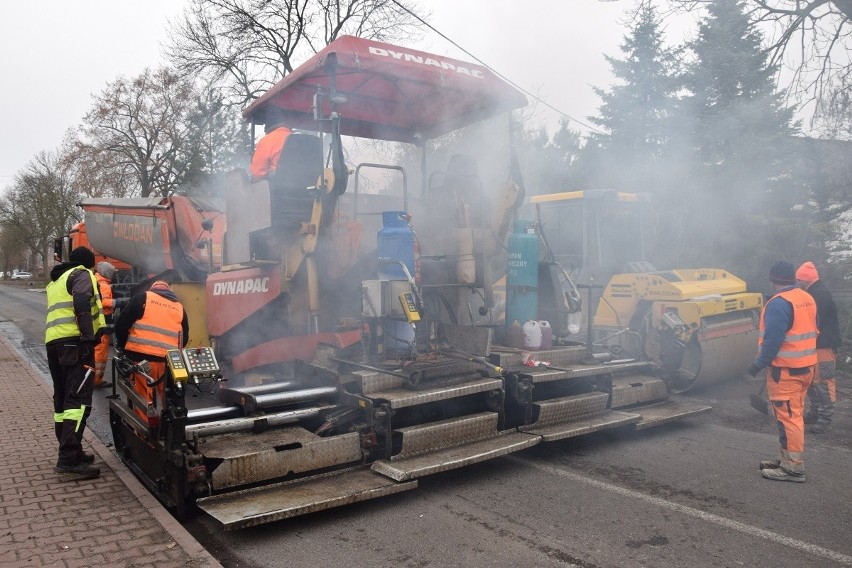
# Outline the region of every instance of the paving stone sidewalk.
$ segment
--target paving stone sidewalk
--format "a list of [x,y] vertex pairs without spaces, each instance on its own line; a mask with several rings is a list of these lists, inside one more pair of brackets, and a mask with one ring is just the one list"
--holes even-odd
[[87,429],[84,447],[96,454],[95,464],[102,469],[99,479],[83,481],[62,481],[53,470],[57,457],[57,445],[52,426],[52,390],[8,342],[5,337],[0,336],[0,422],[4,436],[0,449],[0,565],[4,568],[41,566],[72,567],[112,566],[129,568],[154,567],[222,568],[220,564],[173,518],[104,444]]

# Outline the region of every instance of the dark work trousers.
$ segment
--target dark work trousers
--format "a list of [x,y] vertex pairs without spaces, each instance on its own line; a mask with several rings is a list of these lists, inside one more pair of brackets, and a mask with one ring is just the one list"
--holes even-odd
[[[55,432],[59,445],[58,465],[72,467],[80,464],[83,458],[82,439],[87,419],[91,411],[94,377],[94,373],[85,378],[86,371],[80,358],[80,341],[75,339],[58,341],[46,346],[48,363],[53,382],[54,418]],[[85,379],[85,384],[81,384]]]

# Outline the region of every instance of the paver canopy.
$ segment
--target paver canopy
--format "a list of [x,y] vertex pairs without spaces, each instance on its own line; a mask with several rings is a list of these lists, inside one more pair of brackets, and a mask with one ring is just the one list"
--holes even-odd
[[503,112],[524,106],[527,102],[524,95],[482,66],[432,54],[351,36],[341,36],[280,81],[244,111],[244,117],[255,123],[263,123],[267,112],[274,107],[286,112],[288,126],[313,130],[328,130],[328,121],[321,122],[319,127],[314,119],[313,108],[316,94],[319,90],[323,95],[318,98],[323,117],[327,117],[332,108],[331,99],[336,101],[334,110],[340,113],[340,134],[366,138],[418,143]]

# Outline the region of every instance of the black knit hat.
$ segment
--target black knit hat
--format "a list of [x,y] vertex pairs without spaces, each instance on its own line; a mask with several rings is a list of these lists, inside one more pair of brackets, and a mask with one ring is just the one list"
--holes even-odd
[[95,266],[95,257],[93,252],[86,247],[80,246],[71,251],[69,257],[69,261],[73,263],[82,265],[86,268],[90,269]]
[[770,270],[770,281],[775,284],[782,285],[791,285],[795,283],[795,279],[796,270],[793,264],[783,260],[779,260],[773,264]]

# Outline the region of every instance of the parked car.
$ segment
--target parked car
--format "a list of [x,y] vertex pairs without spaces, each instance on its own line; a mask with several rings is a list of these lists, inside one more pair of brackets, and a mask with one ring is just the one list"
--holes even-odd
[[30,279],[32,278],[32,274],[28,272],[20,271],[13,274],[12,273],[11,279],[14,280],[21,280]]

